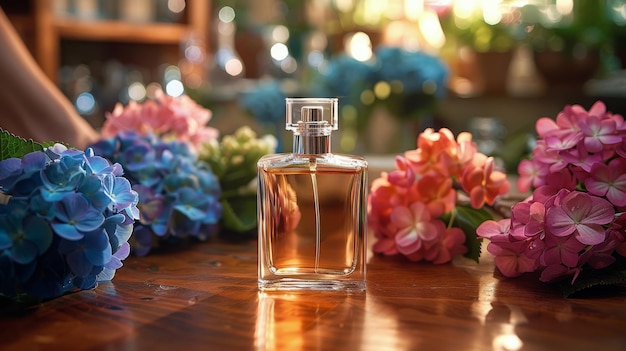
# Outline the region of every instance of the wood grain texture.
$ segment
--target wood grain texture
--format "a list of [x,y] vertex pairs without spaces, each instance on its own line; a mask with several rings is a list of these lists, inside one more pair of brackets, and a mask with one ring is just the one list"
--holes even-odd
[[559,291],[537,282],[536,277],[504,280],[494,273],[492,257],[485,255],[480,264],[460,258],[452,264],[435,266],[430,264],[411,263],[399,257],[369,256],[367,293],[361,294],[323,293],[259,293],[256,284],[256,241],[228,242],[213,239],[208,242],[127,259],[112,282],[100,284],[96,289],[72,294],[47,302],[27,315],[0,318],[0,350],[337,350],[626,350],[626,291],[622,290],[606,295],[583,298],[563,299]]

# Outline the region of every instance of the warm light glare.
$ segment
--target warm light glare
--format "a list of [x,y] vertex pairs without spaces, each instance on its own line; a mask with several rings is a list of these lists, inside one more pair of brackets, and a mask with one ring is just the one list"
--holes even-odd
[[165,93],[173,97],[177,97],[182,95],[184,92],[184,88],[183,83],[179,80],[172,80],[166,84]]
[[273,59],[279,61],[283,60],[289,56],[289,52],[288,48],[285,44],[281,43],[275,43],[270,49],[270,54]]
[[424,0],[404,0],[404,10],[406,18],[410,20],[416,21],[421,17],[424,10]]
[[289,29],[285,26],[280,25],[273,28],[272,33],[272,38],[275,42],[286,43],[290,36]]
[[484,22],[490,25],[495,25],[501,22],[503,16],[501,8],[501,0],[483,0],[482,7],[483,14],[483,18]]
[[144,85],[140,82],[133,82],[128,88],[128,95],[130,99],[137,101],[141,101],[145,99],[146,97],[146,89]]
[[234,20],[235,16],[235,12],[233,8],[228,6],[223,6],[218,12],[218,16],[219,20],[225,23],[230,23]]
[[335,7],[340,11],[345,13],[352,12],[354,8],[354,1],[352,0],[335,0]]
[[492,345],[494,351],[517,351],[521,349],[523,345],[522,341],[517,335],[513,334],[504,334],[496,336],[493,340]]
[[453,12],[456,17],[463,19],[470,19],[475,12],[479,7],[478,0],[456,0],[453,6]]
[[556,0],[556,9],[560,14],[565,16],[570,14],[573,12],[573,8],[574,4],[573,5],[573,0]]
[[430,46],[434,48],[439,49],[443,47],[445,43],[445,35],[442,28],[439,18],[434,10],[430,9],[424,11],[420,19],[419,23],[419,27],[421,32],[424,39],[428,44]]
[[372,44],[370,39],[368,35],[362,32],[358,32],[349,37],[347,44],[347,52],[358,61],[366,61],[372,58],[373,54],[372,49]]
[[235,58],[230,58],[225,64],[224,68],[226,72],[230,75],[234,77],[240,75],[243,71],[243,65],[241,61],[239,59]]
[[383,81],[376,83],[374,87],[374,93],[377,98],[381,100],[388,98],[391,92],[391,88],[390,84],[384,81]]
[[186,4],[185,0],[168,0],[167,4],[168,10],[169,10],[174,13],[180,13],[185,9],[186,5]]

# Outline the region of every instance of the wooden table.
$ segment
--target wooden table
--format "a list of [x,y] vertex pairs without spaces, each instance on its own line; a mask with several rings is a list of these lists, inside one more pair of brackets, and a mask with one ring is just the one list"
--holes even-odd
[[151,254],[143,258],[129,257],[112,282],[102,283],[94,290],[77,292],[51,301],[25,315],[0,318],[0,350],[274,350],[586,350],[626,350],[626,291],[589,298],[562,299],[560,292],[529,277],[502,281],[494,272],[492,259],[486,254],[479,264],[466,259],[458,259],[452,264],[438,266],[409,262],[399,257],[371,256],[368,261],[368,292],[361,294],[326,293],[258,293],[256,282],[256,241],[226,242],[215,238],[208,242]]

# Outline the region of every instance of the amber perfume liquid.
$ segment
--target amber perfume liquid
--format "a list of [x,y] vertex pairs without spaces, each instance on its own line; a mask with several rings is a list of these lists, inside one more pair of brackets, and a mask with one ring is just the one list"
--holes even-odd
[[367,163],[361,157],[329,154],[323,155],[295,155],[284,154],[263,157],[259,162],[258,214],[259,230],[259,289],[264,290],[299,290],[303,289],[361,291],[365,290],[366,222]]

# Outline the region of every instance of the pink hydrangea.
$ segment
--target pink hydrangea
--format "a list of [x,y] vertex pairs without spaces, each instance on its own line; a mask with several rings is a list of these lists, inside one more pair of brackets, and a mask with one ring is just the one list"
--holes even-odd
[[507,193],[509,186],[505,173],[495,168],[493,159],[479,153],[470,133],[460,133],[456,139],[450,130],[443,128],[438,131],[427,129],[417,137],[417,148],[396,157],[395,168],[392,172],[383,172],[379,178],[373,180],[368,201],[368,220],[377,240],[373,246],[374,252],[389,255],[401,254],[413,261],[425,260],[437,264],[449,262],[455,257],[466,253],[468,249],[465,245],[466,234],[458,227],[453,226],[441,218],[454,217],[458,203],[469,197],[471,206],[475,209],[480,209],[486,204],[493,204],[497,196]]
[[568,278],[573,283],[587,267],[598,269],[606,268],[616,261],[616,256],[626,256],[626,217],[622,214],[626,208],[626,127],[622,116],[608,112],[604,104],[598,101],[588,111],[577,105],[567,106],[557,115],[556,120],[542,118],[537,121],[536,128],[539,139],[530,159],[520,162],[518,169],[520,176],[518,184],[521,191],[532,190],[532,194],[528,199],[513,206],[510,219],[507,227],[503,222],[486,221],[477,228],[477,235],[490,241],[488,249],[495,257],[496,268],[505,276],[512,277],[541,269],[540,281],[553,281]]
[[106,114],[106,118],[101,131],[102,137],[106,138],[115,136],[122,131],[134,131],[142,135],[153,133],[165,139],[175,139],[183,142],[187,142],[194,148],[198,150],[202,144],[217,139],[219,134],[216,128],[206,126],[212,115],[211,111],[202,107],[185,94],[179,97],[172,97],[158,90],[155,99],[140,103],[131,100],[126,107],[118,103],[112,112]]

